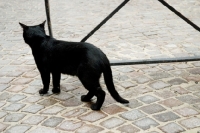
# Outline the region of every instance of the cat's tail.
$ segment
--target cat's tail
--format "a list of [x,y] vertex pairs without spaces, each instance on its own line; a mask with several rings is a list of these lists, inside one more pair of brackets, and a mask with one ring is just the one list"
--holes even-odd
[[110,63],[109,65],[105,65],[107,66],[105,67],[103,72],[104,76],[104,80],[108,90],[111,95],[117,102],[124,103],[129,103],[129,101],[125,99],[122,98],[116,90],[113,82],[112,72],[111,70]]

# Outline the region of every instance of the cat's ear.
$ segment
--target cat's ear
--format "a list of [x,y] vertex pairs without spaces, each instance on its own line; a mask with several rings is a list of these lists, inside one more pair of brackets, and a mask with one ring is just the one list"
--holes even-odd
[[44,28],[46,21],[46,19],[44,22],[39,25]]
[[26,25],[19,22],[20,26],[24,29],[27,29],[29,27],[27,26]]

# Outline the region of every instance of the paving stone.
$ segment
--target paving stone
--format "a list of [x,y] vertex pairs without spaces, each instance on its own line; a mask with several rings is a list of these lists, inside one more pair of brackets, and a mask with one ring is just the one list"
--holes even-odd
[[146,93],[154,91],[153,90],[153,89],[148,87],[142,86],[138,86],[134,88],[135,92],[139,94],[145,94]]
[[6,101],[11,102],[17,102],[27,97],[25,95],[17,94],[13,96]]
[[117,105],[113,104],[114,105],[111,105],[102,109],[103,111],[111,115],[116,114],[120,112],[124,112],[128,110],[126,109],[125,109]]
[[45,109],[45,110],[40,113],[42,114],[55,115],[57,114],[64,109],[63,107],[55,105],[56,106],[49,107],[51,108]]
[[7,115],[7,112],[0,111],[0,119]]
[[23,77],[28,78],[33,78],[39,75],[39,73],[35,71],[30,71],[32,72],[29,72],[23,75]]
[[142,76],[138,76],[131,79],[133,80],[140,84],[143,84],[149,82],[151,79],[143,75]]
[[173,70],[175,71],[170,71],[170,74],[175,76],[176,77],[186,77],[190,74],[184,70]]
[[185,129],[184,129],[180,126],[177,124],[173,122],[171,123],[169,123],[164,126],[159,127],[160,129],[161,130],[165,133],[177,133],[185,131]]
[[81,96],[87,94],[87,90],[85,88],[81,87],[79,87],[79,88],[72,91],[72,93],[76,95],[77,96]]
[[33,86],[29,86],[29,87],[24,89],[23,92],[29,94],[37,94],[40,88]]
[[14,112],[18,111],[24,107],[25,105],[26,104],[17,103],[14,103],[10,104],[10,105],[3,108],[3,110],[7,111],[11,111]]
[[0,107],[4,106],[6,103],[4,102],[0,102]]
[[51,98],[48,99],[45,99],[38,103],[39,104],[46,106],[50,106],[53,105],[59,101],[57,101]]
[[171,108],[179,106],[183,104],[184,103],[176,99],[172,98],[171,98],[160,102],[158,103],[161,104],[162,104],[167,107]]
[[119,67],[117,70],[121,72],[126,73],[133,72],[135,70],[133,68],[129,67],[125,67],[127,66],[123,67]]
[[80,120],[85,121],[94,122],[101,119],[106,117],[107,115],[102,112],[91,112],[89,113],[88,113],[84,115],[78,117]]
[[186,81],[180,78],[175,78],[173,79],[168,81],[169,84],[174,85],[179,85],[183,83],[188,83]]
[[93,125],[84,124],[84,125],[75,131],[75,133],[97,133],[103,131],[104,129],[100,127]]
[[195,75],[189,75],[191,76],[184,77],[182,77],[188,81],[188,82],[192,81],[196,83],[198,83],[200,80],[200,76],[195,76],[197,75],[193,76]]
[[29,85],[34,86],[42,86],[42,83],[41,79],[35,79],[29,83]]
[[149,68],[141,70],[145,72],[145,73],[156,72],[160,71],[160,69],[156,68]]
[[31,105],[22,110],[22,112],[26,112],[35,114],[36,113],[42,109],[44,109],[44,106],[43,105],[39,105],[35,104],[36,105]]
[[164,122],[172,121],[180,118],[180,117],[172,112],[167,112],[159,114],[152,116],[159,121]]
[[0,96],[0,101],[2,101],[6,100],[12,96],[12,95],[6,92],[3,92]]
[[10,125],[3,123],[1,123],[0,121],[0,132],[2,132]]
[[118,119],[120,118],[112,117],[100,123],[100,125],[107,128],[107,129],[111,129],[116,127],[124,123],[124,120]]
[[15,71],[16,72],[9,72],[5,75],[8,77],[18,77],[23,74],[23,72],[19,72]]
[[138,119],[147,116],[145,114],[138,110],[134,109],[135,110],[128,111],[121,114],[120,113],[120,117],[124,118],[126,120],[131,120],[129,121],[137,120]]
[[1,92],[8,88],[10,85],[6,84],[0,84],[0,92]]
[[160,112],[167,110],[166,109],[160,105],[156,104],[152,104],[150,105],[144,106],[140,108],[138,109],[140,109],[146,113],[148,114],[152,114]]
[[74,96],[70,94],[63,91],[64,92],[62,92],[59,94],[58,95],[54,95],[53,98],[64,101],[73,97]]
[[17,130],[17,133],[24,133],[30,129],[32,127],[28,125],[16,125],[11,127],[7,130],[6,131],[5,133],[15,133]]
[[14,86],[12,86],[8,89],[7,90],[11,92],[17,92],[15,93],[19,92],[24,89],[24,86],[18,85]]
[[150,82],[149,86],[157,90],[160,89],[162,89],[170,86],[170,85],[162,81],[156,81],[151,83]]
[[65,131],[74,131],[79,128],[83,125],[83,122],[78,122],[67,120],[63,122],[58,128]]
[[200,127],[200,118],[194,117],[190,118],[188,118],[184,120],[182,120],[179,122],[180,124],[188,129],[192,129],[195,128]]
[[183,87],[177,86],[179,87],[174,87],[170,89],[175,93],[177,93],[181,95],[184,94],[191,93],[185,89],[181,88]]
[[11,77],[7,78],[9,77],[2,77],[4,78],[0,78],[0,84],[8,84],[15,78],[9,78]]
[[50,117],[50,118],[43,122],[42,125],[44,126],[51,127],[55,127],[61,123],[64,119],[65,118],[57,117]]
[[139,129],[129,124],[130,125],[125,125],[118,128],[116,129],[124,133],[135,133],[141,131]]
[[72,118],[77,117],[86,112],[87,112],[87,109],[81,108],[77,108],[79,109],[74,109],[67,112],[62,115],[63,116],[68,118]]
[[17,122],[23,119],[26,115],[21,113],[11,113],[13,114],[9,114],[5,117],[4,122]]
[[200,110],[200,104],[196,104],[194,105],[193,105],[196,109]]
[[194,69],[190,69],[189,72],[192,74],[197,75],[198,74],[199,76],[200,72],[200,68],[192,68]]
[[186,88],[187,90],[192,91],[200,91],[200,85],[196,84],[198,85],[195,84],[195,85],[190,86]]
[[36,103],[37,102],[41,99],[43,98],[40,96],[32,96],[27,98],[23,101],[30,103]]
[[150,95],[146,95],[138,98],[136,98],[143,102],[147,104],[148,104],[158,101],[159,99],[153,96]]
[[126,89],[130,88],[131,87],[137,86],[138,85],[131,83],[133,82],[124,82],[120,84],[120,85]]
[[31,78],[19,78],[15,80],[11,83],[14,85],[25,85],[29,83],[34,79]]
[[176,67],[180,69],[192,68],[191,67],[191,66],[185,63],[183,63],[174,65]]
[[183,102],[191,104],[199,103],[200,102],[200,98],[190,95],[183,95],[185,96],[175,97],[178,99]]
[[40,123],[45,119],[48,117],[45,116],[37,115],[33,115],[27,118],[27,119],[22,121],[22,124],[34,125],[38,125]]
[[37,127],[37,128],[31,131],[30,133],[59,133],[59,131],[55,130],[57,129],[43,127]]
[[81,101],[74,97],[72,98],[71,98],[61,103],[63,106],[68,107],[78,106],[84,103],[81,102]]
[[149,76],[150,76],[155,80],[166,78],[172,77],[173,76],[166,72],[157,72],[155,73],[150,73]]
[[162,65],[159,67],[166,71],[174,70],[174,67],[169,65]]
[[129,104],[126,106],[133,109],[143,105],[142,103],[137,101],[138,100],[133,99],[131,100],[129,100]]
[[200,114],[195,110],[189,107],[185,107],[180,109],[175,110],[175,112],[185,117],[196,115]]
[[146,117],[146,118],[141,119],[137,121],[133,122],[133,124],[140,128],[144,130],[146,130],[152,127],[155,127],[159,125],[159,123],[158,123],[154,120],[150,118]]
[[162,91],[158,92],[155,92],[154,94],[165,99],[176,96],[176,94],[175,94],[170,91]]
[[68,84],[64,84],[66,85],[61,85],[60,89],[61,87],[61,91],[62,90],[67,92],[70,91],[77,89],[78,87]]

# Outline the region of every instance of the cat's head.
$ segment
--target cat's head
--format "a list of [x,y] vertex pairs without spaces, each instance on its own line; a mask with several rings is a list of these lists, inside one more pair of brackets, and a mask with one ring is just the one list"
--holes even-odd
[[46,19],[44,22],[38,25],[30,26],[28,26],[19,22],[20,25],[23,29],[23,35],[24,39],[27,44],[32,45],[38,41],[46,37],[45,28],[44,29],[45,25]]

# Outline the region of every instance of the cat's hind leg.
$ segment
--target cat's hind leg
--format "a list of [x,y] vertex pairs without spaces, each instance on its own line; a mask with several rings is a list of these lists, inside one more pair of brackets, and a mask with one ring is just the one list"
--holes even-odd
[[[80,80],[84,86],[89,92],[85,95],[82,95],[81,98],[82,101],[88,101],[86,102],[90,101],[90,99],[94,96],[98,97],[97,98],[97,99],[96,103],[92,104],[91,107],[92,110],[100,110],[101,107],[105,99],[105,94],[106,94],[101,88],[99,82],[99,78],[89,78],[88,75],[85,77],[86,76],[82,77],[79,77]],[[86,78],[87,76],[88,78]]]
[[93,91],[89,91],[86,95],[82,95],[81,97],[81,101],[86,102],[90,102],[93,96],[94,96],[94,92]]

